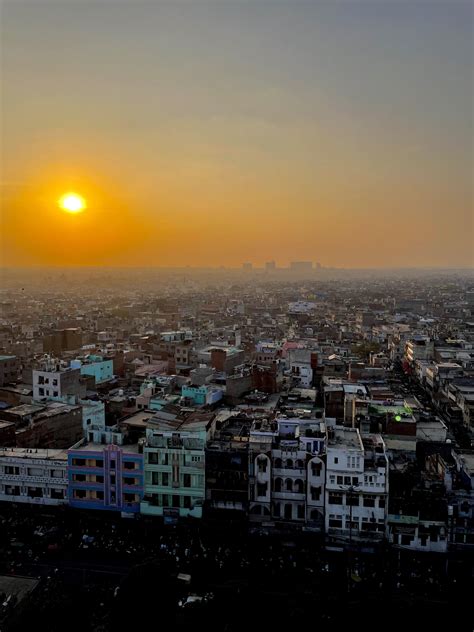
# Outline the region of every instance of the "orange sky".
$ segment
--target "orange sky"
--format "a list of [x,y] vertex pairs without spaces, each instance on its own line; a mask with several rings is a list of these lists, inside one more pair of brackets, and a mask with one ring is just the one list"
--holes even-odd
[[[358,11],[309,3],[292,11],[290,3],[220,7],[203,0],[174,11],[172,3],[59,3],[55,2],[19,3],[6,0],[2,22],[2,141],[1,145],[2,257],[4,265],[237,266],[247,260],[259,265],[274,258],[280,266],[301,258],[341,267],[468,266],[473,264],[472,60],[472,7],[469,2],[431,6],[429,20],[418,5],[358,3]],[[57,208],[58,197],[72,189],[88,200],[85,212],[71,216]]]

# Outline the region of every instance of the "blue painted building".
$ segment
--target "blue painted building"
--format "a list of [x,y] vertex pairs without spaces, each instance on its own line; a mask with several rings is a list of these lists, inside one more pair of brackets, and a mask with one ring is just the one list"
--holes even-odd
[[80,368],[81,375],[85,375],[94,376],[96,384],[113,379],[114,374],[113,371],[113,360],[109,359],[105,359],[99,355],[93,355],[91,354],[86,357],[84,361],[80,360],[81,359],[72,360],[70,364],[71,368]]
[[222,390],[209,385],[194,386],[188,385],[183,385],[181,392],[182,397],[188,399],[193,405],[198,406],[211,405],[216,403],[221,400],[223,396],[223,392]]
[[70,506],[74,508],[119,511],[124,515],[138,513],[143,495],[143,456],[138,445],[103,445],[95,443],[84,443],[68,450],[68,497]]

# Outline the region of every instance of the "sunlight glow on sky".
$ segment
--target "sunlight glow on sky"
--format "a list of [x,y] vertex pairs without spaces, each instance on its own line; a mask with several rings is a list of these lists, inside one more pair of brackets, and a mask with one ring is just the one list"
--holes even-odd
[[[106,265],[237,266],[246,260],[258,265],[273,258],[280,266],[302,258],[340,267],[465,266],[473,265],[473,4],[469,1],[406,2],[263,0],[120,2],[80,0],[3,1],[1,22],[1,154],[2,248],[4,265]],[[58,208],[58,199],[67,191],[78,192],[87,202],[87,212],[71,215]]]

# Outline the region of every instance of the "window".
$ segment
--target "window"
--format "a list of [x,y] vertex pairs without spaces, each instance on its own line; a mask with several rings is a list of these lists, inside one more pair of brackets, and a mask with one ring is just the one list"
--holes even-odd
[[351,485],[351,477],[349,476],[344,476],[344,484],[347,485]]
[[169,505],[169,495],[165,494],[163,495],[162,496],[162,506],[164,507],[168,507]]
[[285,504],[284,513],[285,520],[286,519],[292,519],[292,505],[290,504]]
[[153,485],[157,485],[159,484],[158,479],[158,472],[152,472],[151,475],[151,484]]
[[385,508],[385,502],[386,504],[385,498],[379,498],[378,503],[379,508]]
[[172,498],[172,506],[175,508],[179,508],[180,506],[180,496],[178,495],[173,495]]
[[281,510],[280,503],[275,503],[273,507],[273,516],[279,518],[281,514]]
[[352,477],[352,484],[353,486],[357,486],[359,482],[359,481],[358,477]]
[[261,458],[263,457],[257,459],[258,466],[258,471],[264,473],[267,471],[267,460],[265,457]]
[[124,496],[124,501],[128,503],[135,502],[135,494],[131,493],[125,493]]
[[[164,453],[163,455],[162,453],[162,465],[168,465],[168,453]],[[194,458],[193,459],[194,461]]]
[[334,457],[334,463],[337,464],[338,464],[338,457]]
[[111,485],[115,485],[116,483],[116,476],[115,474],[111,474],[110,477],[110,483]]
[[184,496],[183,499],[183,507],[186,508],[191,508],[191,497],[189,496]]
[[330,518],[329,521],[329,527],[334,528],[342,528],[342,518],[340,517],[338,518]]
[[95,466],[95,467],[102,468],[103,466],[103,459],[96,459]]
[[169,484],[169,473],[167,472],[163,472],[162,475],[162,486],[168,486]]
[[135,463],[132,461],[124,461],[123,466],[124,469],[127,470],[131,470],[135,469]]
[[342,505],[343,503],[343,494],[339,492],[330,492],[329,495],[329,503],[332,504]]
[[86,476],[83,474],[75,474],[73,478],[73,480],[77,481],[78,482],[85,482],[86,480]]
[[14,475],[19,475],[19,470],[21,469],[17,466],[6,466],[5,469],[5,474]]
[[183,486],[186,487],[191,487],[191,475],[189,474],[184,474],[183,479]]
[[158,454],[154,452],[149,452],[148,455],[148,463],[151,464],[158,464]]
[[358,494],[356,494],[348,493],[346,497],[346,502],[347,506],[359,506],[359,498]]
[[78,499],[82,499],[86,497],[86,490],[77,489],[79,490],[74,490],[73,495],[73,497]]
[[124,484],[128,486],[132,486],[135,485],[135,478],[131,477],[125,477],[124,480]]
[[321,496],[321,487],[311,487],[311,498],[313,501],[317,501],[320,500]]
[[44,388],[39,388],[39,394],[40,396],[44,396],[45,393]]
[[57,386],[58,384],[58,380],[57,378],[53,378],[52,383],[53,386]]
[[274,462],[274,467],[276,468],[280,468],[280,470],[283,466],[283,463],[281,458],[276,458]]
[[99,500],[103,500],[104,498],[104,492],[102,491],[96,491],[96,498]]
[[116,462],[115,459],[111,459],[110,462],[110,469],[115,470],[116,466]]
[[285,486],[286,490],[287,491],[291,492],[293,489],[293,481],[289,478],[287,478],[285,482]]
[[314,461],[311,465],[312,473],[313,476],[319,476],[321,473],[321,467],[322,469],[321,463],[314,463]]
[[337,476],[337,483],[338,485],[342,485],[343,483],[343,476]]
[[288,469],[292,469],[293,467],[293,460],[291,459],[287,459],[285,465],[286,468]]
[[267,483],[258,483],[257,486],[257,496],[265,496],[267,492]]
[[81,458],[73,458],[72,461],[72,465],[75,466],[84,466],[85,464],[85,460]]
[[58,391],[53,391],[53,395],[54,397],[58,397]]
[[297,493],[304,493],[304,483],[301,479],[297,479],[294,484],[294,491]]
[[[38,378],[38,384],[42,384],[46,383],[44,381],[44,377],[43,375],[39,375]],[[41,388],[40,391],[42,390]]]
[[375,507],[375,498],[372,496],[365,496],[364,494],[363,499],[363,506],[366,507]]
[[103,483],[104,481],[104,476],[102,475],[96,475],[95,479],[97,483]]
[[305,517],[305,510],[304,505],[298,505],[297,508],[297,515],[298,519],[304,519]]
[[28,496],[32,498],[44,497],[43,496],[43,492],[42,488],[34,487],[29,487],[28,489],[27,487]]
[[296,468],[301,469],[305,468],[304,467],[304,462],[300,459],[299,458],[296,462]]

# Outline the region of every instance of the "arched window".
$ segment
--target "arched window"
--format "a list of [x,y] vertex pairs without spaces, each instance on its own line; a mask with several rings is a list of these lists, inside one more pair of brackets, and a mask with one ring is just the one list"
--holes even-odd
[[276,458],[274,463],[274,467],[277,468],[281,468],[283,467],[283,463],[281,458]]
[[298,469],[302,469],[304,468],[304,464],[303,460],[299,459],[296,462],[296,466]]
[[282,479],[280,478],[276,478],[274,484],[274,491],[277,492],[281,492],[282,488]]
[[258,457],[257,461],[258,467],[258,472],[265,473],[267,470],[267,458],[263,456],[259,457]]
[[286,463],[285,467],[287,468],[291,468],[289,469],[293,468],[293,460],[291,459],[287,459],[286,462]]
[[320,518],[320,512],[316,509],[312,509],[311,512],[311,519],[314,520],[319,520]]
[[294,491],[298,493],[303,493],[304,491],[304,483],[301,479],[297,479],[295,482],[294,487]]
[[259,505],[254,505],[251,509],[250,513],[253,515],[261,515],[261,506]]
[[288,478],[287,478],[285,482],[286,491],[293,491],[293,483],[292,479]]

